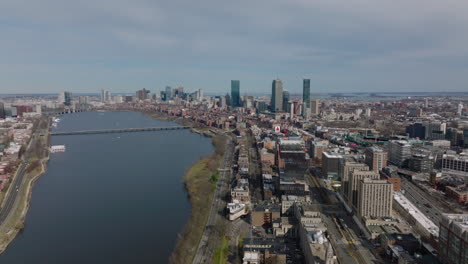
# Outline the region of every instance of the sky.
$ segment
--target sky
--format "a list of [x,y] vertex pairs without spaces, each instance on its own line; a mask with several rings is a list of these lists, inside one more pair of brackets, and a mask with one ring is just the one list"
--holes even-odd
[[143,88],[156,92],[168,85],[175,87],[181,85],[188,91],[203,89],[208,93],[227,93],[230,89],[230,79],[240,79],[241,94],[270,92],[272,79],[282,78],[284,88],[293,93],[302,92],[302,78],[311,78],[311,93],[468,91],[468,1],[458,0],[352,0],[255,0],[243,1],[201,0],[197,1],[91,0],[70,1],[64,0],[1,0],[0,8],[0,93],[53,93],[66,90],[76,93],[91,93],[106,89],[116,93],[131,92]]

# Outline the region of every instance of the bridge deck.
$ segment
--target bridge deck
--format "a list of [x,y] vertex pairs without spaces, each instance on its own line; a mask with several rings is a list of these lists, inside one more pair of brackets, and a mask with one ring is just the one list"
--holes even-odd
[[156,127],[134,128],[115,129],[93,130],[74,131],[66,132],[54,132],[50,134],[52,135],[79,135],[94,134],[115,133],[136,132],[152,131],[171,130],[188,129],[191,127],[187,126],[173,126],[171,127]]

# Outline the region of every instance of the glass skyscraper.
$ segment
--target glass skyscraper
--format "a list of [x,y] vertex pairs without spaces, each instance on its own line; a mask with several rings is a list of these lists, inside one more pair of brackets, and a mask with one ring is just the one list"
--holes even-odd
[[234,107],[239,107],[241,106],[240,97],[240,81],[238,80],[231,80],[231,106]]
[[310,79],[303,79],[303,103],[305,107],[310,108]]
[[286,90],[284,90],[283,93],[283,111],[289,113],[290,111],[289,103],[290,95],[288,91]]
[[277,79],[272,81],[272,91],[271,102],[270,106],[272,112],[281,112],[283,109],[283,85],[281,80]]

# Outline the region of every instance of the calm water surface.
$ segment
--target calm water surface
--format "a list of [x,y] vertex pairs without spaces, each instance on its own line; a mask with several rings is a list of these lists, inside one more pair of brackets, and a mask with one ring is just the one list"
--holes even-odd
[[[89,135],[58,136],[52,137],[52,144],[66,144],[66,152],[52,154],[48,166],[48,171],[37,181],[33,190],[31,205],[27,216],[24,230],[0,257],[0,263],[16,264],[33,263],[45,264],[66,263],[166,263],[174,247],[177,235],[182,229],[189,216],[190,207],[182,182],[183,172],[201,157],[207,155],[213,151],[210,139],[193,133],[188,130]],[[174,122],[160,121],[154,120],[139,113],[121,112],[89,112],[64,115],[55,131],[70,131],[92,129],[121,128],[159,126],[176,126]]]

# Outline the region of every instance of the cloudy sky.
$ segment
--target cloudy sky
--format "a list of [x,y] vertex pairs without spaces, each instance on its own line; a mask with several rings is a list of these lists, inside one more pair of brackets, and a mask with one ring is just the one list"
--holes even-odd
[[322,1],[306,0],[193,1],[93,0],[68,1],[64,0],[1,0],[0,8],[0,93],[42,93],[69,90],[73,92],[97,92],[102,88],[117,92],[131,92],[144,87],[155,92],[167,85],[175,86],[182,85],[188,90],[203,89],[208,92],[227,92],[232,78],[241,80],[241,94],[268,92],[271,88],[271,80],[278,77],[284,81],[285,88],[292,92],[301,92],[302,78],[311,78],[312,92],[335,92],[468,91],[468,2],[461,0],[326,0]]

